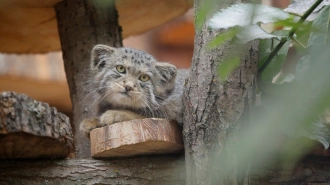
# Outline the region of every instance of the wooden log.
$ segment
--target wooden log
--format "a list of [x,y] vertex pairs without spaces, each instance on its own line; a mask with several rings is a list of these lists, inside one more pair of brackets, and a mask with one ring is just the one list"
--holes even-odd
[[63,114],[58,112],[55,108],[49,107],[48,104],[36,101],[25,95],[12,92],[2,92],[0,95],[0,159],[23,158],[63,158],[67,157],[73,147],[73,138],[71,128],[68,117]]
[[185,170],[184,159],[182,155],[176,155],[174,156],[154,156],[146,158],[103,160],[82,159],[66,160],[34,160],[24,161],[20,160],[10,161],[1,161],[0,170],[0,184],[3,185],[22,185],[20,184],[32,185],[48,184],[53,185],[59,184],[63,185],[86,184],[90,185],[97,184],[118,184],[123,185],[127,184],[136,185],[185,185]]
[[99,128],[94,129],[90,132],[91,146],[91,153],[93,158],[114,157],[130,156],[151,154],[174,153],[183,152],[182,128],[175,122],[170,122],[164,119],[148,118],[147,119],[127,121]]
[[[67,160],[17,160],[13,161],[5,160],[0,161],[0,185],[17,185],[26,184],[30,185],[51,184],[71,185],[74,184],[86,184],[90,185],[97,184],[115,184],[158,185],[181,185],[185,184],[185,170],[184,157],[181,155],[174,155],[170,156],[158,156],[135,158],[104,160],[81,159]],[[269,163],[268,159],[259,158],[257,155],[254,159],[265,164],[265,166],[257,168],[251,165],[249,185],[261,185],[288,184],[292,185],[305,184],[321,185],[330,184],[330,180],[329,176],[330,170],[330,157],[316,157],[308,156],[301,161],[292,169],[283,169],[280,162]]]

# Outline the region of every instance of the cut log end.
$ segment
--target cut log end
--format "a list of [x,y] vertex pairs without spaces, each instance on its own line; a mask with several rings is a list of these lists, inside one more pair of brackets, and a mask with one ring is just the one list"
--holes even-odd
[[54,159],[67,157],[70,152],[70,148],[65,145],[61,143],[55,139],[48,137],[37,136],[32,134],[30,134],[23,132],[18,132],[16,133],[4,134],[0,134],[0,159],[6,159],[29,158],[49,158]]
[[73,138],[70,123],[68,117],[58,112],[55,108],[49,107],[48,104],[36,101],[25,95],[11,92],[2,92],[0,95],[0,159],[32,158],[63,158],[67,157],[73,147]]
[[148,119],[126,121],[103,127],[94,129],[90,132],[91,148],[91,153],[93,158],[121,157],[141,155],[172,153],[179,153],[183,151],[182,129],[176,122],[172,122],[162,119],[146,118]]

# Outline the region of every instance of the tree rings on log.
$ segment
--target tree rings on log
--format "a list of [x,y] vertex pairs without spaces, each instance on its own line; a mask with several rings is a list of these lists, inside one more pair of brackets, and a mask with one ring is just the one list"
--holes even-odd
[[73,147],[73,140],[72,131],[68,117],[63,114],[58,112],[55,108],[50,107],[47,103],[38,102],[23,94],[19,94],[12,92],[2,92],[0,95],[0,159],[31,158],[63,158],[67,157]]
[[141,155],[172,153],[178,153],[183,151],[182,128],[175,122],[170,122],[164,119],[148,118],[146,119],[134,120],[117,123],[103,127],[94,129],[90,132],[91,152],[93,158],[119,157]]

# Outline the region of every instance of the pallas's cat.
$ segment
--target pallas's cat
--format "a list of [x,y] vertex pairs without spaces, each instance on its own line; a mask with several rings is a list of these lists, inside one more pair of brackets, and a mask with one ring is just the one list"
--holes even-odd
[[164,118],[182,123],[182,107],[182,98],[184,82],[188,74],[188,70],[178,70],[175,66],[168,63],[159,62],[152,56],[146,52],[130,48],[115,48],[104,45],[97,45],[92,49],[91,56],[91,63],[90,65],[93,76],[93,85],[97,90],[99,96],[101,96],[99,104],[99,117],[86,119],[80,123],[80,131],[88,137],[90,130],[94,128],[111,124],[118,122],[127,121],[134,119],[151,118]]

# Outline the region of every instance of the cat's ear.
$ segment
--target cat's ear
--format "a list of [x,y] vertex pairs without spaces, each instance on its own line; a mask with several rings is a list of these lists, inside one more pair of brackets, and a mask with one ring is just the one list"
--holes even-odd
[[103,68],[105,66],[107,59],[108,58],[117,53],[119,51],[115,48],[104,45],[99,44],[99,45],[94,46],[94,47],[91,52],[91,69],[94,70]]
[[160,75],[161,79],[162,82],[169,83],[173,82],[176,76],[177,72],[177,68],[173,65],[168,63],[158,62],[157,62],[155,66],[156,69]]

